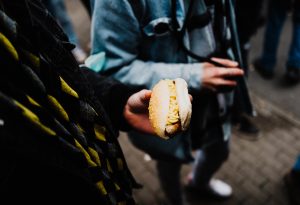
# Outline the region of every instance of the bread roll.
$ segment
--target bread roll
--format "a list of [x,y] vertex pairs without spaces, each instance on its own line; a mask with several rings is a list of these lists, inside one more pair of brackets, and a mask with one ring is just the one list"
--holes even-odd
[[174,80],[167,79],[159,81],[153,88],[151,98],[149,104],[149,118],[152,125],[157,135],[165,139],[169,139],[178,133],[186,130],[189,126],[191,117],[192,109],[191,102],[188,93],[187,83],[182,78],[177,78]]

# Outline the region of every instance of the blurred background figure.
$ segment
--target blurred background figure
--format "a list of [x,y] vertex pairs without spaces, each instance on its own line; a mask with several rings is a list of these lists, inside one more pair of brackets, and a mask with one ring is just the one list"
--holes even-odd
[[274,69],[276,62],[277,50],[282,29],[287,15],[290,10],[293,15],[293,32],[292,41],[290,47],[288,58],[286,65],[286,72],[285,77],[287,82],[294,84],[299,82],[300,78],[300,13],[300,1],[296,0],[273,0],[269,1],[268,10],[267,22],[265,34],[264,39],[263,51],[261,57],[254,62],[254,66],[256,70],[263,78],[268,79],[273,78],[274,74]]
[[256,33],[259,27],[260,27],[264,24],[265,18],[262,11],[265,0],[236,0],[236,18],[239,36],[239,38],[241,46],[242,56],[245,68],[246,74],[247,76],[249,73],[249,69],[248,57],[249,51],[251,47],[250,42],[251,37]]
[[[81,46],[76,33],[73,27],[72,22],[67,12],[67,11],[64,0],[43,0],[43,2],[47,8],[56,19],[66,33],[68,37],[70,42],[74,44],[76,46],[72,51],[72,52],[78,63],[82,64],[87,57],[87,54]],[[89,13],[90,15],[90,5],[88,0],[82,0]]]
[[300,205],[300,156],[299,154],[292,169],[289,173],[287,173],[284,179],[285,180],[285,184],[287,188],[290,199],[290,203],[293,205]]
[[[250,46],[250,41],[251,37],[255,34],[258,28],[263,24],[264,20],[262,13],[262,11],[264,0],[236,0],[236,16],[237,26],[241,48],[242,59],[244,63],[244,68],[245,74],[248,78],[249,73],[249,69],[248,56],[251,45]],[[233,109],[233,113],[232,122],[239,127],[239,131],[244,133],[248,135],[243,135],[246,139],[251,140],[257,140],[259,135],[259,128],[255,124],[252,117],[244,113],[238,112],[239,109],[242,105],[237,94],[236,96],[235,94],[234,105],[237,109]]]

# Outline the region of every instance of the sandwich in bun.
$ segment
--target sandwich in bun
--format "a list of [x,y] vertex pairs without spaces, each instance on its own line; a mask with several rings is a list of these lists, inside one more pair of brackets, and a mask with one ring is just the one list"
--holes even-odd
[[149,118],[152,125],[157,135],[165,139],[169,139],[179,132],[184,131],[189,127],[191,116],[192,111],[192,107],[188,92],[187,83],[182,78],[177,78],[174,80],[167,79],[159,81],[153,88],[149,104]]

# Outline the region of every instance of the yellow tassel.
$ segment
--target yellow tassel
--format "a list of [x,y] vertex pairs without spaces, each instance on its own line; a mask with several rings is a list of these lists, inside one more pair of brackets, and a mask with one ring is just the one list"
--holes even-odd
[[97,167],[97,164],[93,161],[92,160],[89,154],[82,146],[77,140],[75,140],[75,144],[78,149],[83,153],[90,167]]
[[100,181],[96,183],[97,188],[101,191],[102,194],[106,195],[107,193],[107,192],[104,186],[103,181]]
[[97,151],[90,147],[89,146],[88,150],[91,157],[93,157],[94,160],[98,166],[101,166],[101,164],[99,156],[97,152]]
[[115,187],[117,191],[121,189],[120,188],[118,184],[114,183]]
[[17,106],[22,109],[23,113],[21,113],[35,125],[40,129],[46,133],[47,134],[53,136],[57,135],[56,134],[54,131],[41,123],[40,120],[37,115],[36,115],[31,111],[20,103],[16,101],[14,101]]
[[62,106],[53,96],[49,95],[48,94],[48,98],[50,102],[53,107],[57,112],[64,120],[69,121],[69,117],[67,113]]
[[76,91],[73,90],[64,80],[60,77],[62,91],[63,91],[68,94],[76,98],[80,98],[79,97]]
[[106,141],[105,134],[104,136],[105,128],[100,126],[96,124],[95,123],[94,129],[96,138],[101,141]]
[[110,164],[109,160],[107,158],[106,163],[107,161],[107,167],[109,172],[113,172],[113,171]]
[[19,56],[15,48],[6,36],[4,36],[0,31],[0,43],[7,49],[14,59],[18,61],[19,60]]
[[23,49],[22,52],[29,60],[34,67],[36,68],[40,68],[40,58],[32,53],[28,51]]
[[36,106],[41,107],[39,103],[37,103],[34,99],[29,96],[27,96],[27,98],[31,104],[35,105]]

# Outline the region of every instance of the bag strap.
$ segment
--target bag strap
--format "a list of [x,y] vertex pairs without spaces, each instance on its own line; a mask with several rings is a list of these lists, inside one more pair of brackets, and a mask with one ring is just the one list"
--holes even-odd
[[128,0],[128,1],[130,4],[132,8],[134,14],[138,21],[140,21],[143,17],[143,12],[142,14],[143,9],[141,5],[139,0]]

